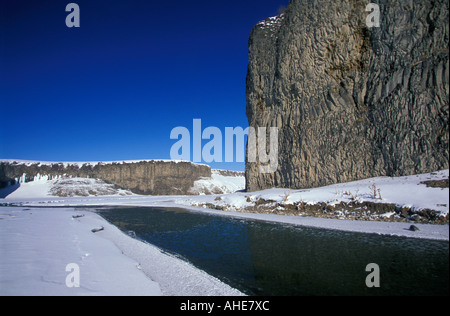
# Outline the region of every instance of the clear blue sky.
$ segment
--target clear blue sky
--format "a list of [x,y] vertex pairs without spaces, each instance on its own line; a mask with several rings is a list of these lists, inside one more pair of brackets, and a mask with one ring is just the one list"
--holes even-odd
[[[253,26],[267,17],[276,15],[280,7],[288,4],[289,0],[229,0],[223,1],[183,0],[161,1],[135,0],[107,1],[101,0],[49,1],[0,0],[0,158],[54,161],[99,161],[170,158],[170,149],[176,141],[169,138],[173,127],[183,126],[192,131],[192,119],[202,119],[202,127],[215,126],[224,132],[225,127],[248,126],[245,110],[245,84],[248,61],[248,37]],[[65,7],[72,1],[80,6],[80,28],[67,28],[65,22],[66,16]],[[244,163],[212,163],[212,167],[243,171]]]

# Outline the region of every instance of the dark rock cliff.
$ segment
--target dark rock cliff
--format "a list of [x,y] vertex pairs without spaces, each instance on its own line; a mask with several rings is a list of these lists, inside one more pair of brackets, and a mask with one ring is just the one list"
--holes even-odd
[[189,189],[193,186],[195,181],[203,177],[211,177],[211,170],[208,166],[195,164],[188,162],[156,161],[125,162],[109,163],[85,164],[81,165],[77,164],[50,163],[28,163],[0,162],[0,185],[6,185],[25,175],[25,181],[32,181],[37,175],[54,177],[61,176],[101,179],[108,183],[117,185],[118,187],[129,190],[136,194],[153,195],[182,195],[189,194]]
[[253,191],[273,187],[308,188],[378,176],[401,176],[447,169],[449,164],[449,62],[448,53],[449,31],[449,0],[371,1],[380,7],[380,27],[368,28],[365,18],[370,14],[364,10],[369,1],[344,0],[328,1],[292,0],[283,15],[265,20],[254,27],[249,40],[249,62],[247,78],[247,115],[251,127],[279,127],[277,172],[261,174],[258,161],[246,164],[246,190]]

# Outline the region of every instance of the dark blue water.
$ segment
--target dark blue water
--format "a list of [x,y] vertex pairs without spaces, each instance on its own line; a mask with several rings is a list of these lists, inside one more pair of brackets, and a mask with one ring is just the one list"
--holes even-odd
[[[250,295],[449,295],[449,242],[405,238],[310,228],[203,214],[177,209],[149,208],[115,208],[98,210],[102,216],[125,232],[134,231],[138,237],[166,251],[177,255],[228,284]],[[380,288],[370,288],[366,287],[366,278],[370,272],[366,272],[366,266],[370,263],[376,263],[380,268]]]

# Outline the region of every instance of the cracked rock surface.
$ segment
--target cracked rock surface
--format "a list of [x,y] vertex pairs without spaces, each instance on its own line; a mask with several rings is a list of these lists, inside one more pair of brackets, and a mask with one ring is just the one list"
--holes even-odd
[[449,154],[449,63],[448,52],[449,20],[448,1],[440,0],[397,1],[383,0],[377,1],[380,9],[380,28],[370,28],[365,24],[368,14],[365,10],[368,1],[337,0],[326,1],[292,0],[283,14],[258,23],[251,32],[249,43],[249,62],[247,78],[247,114],[250,127],[278,127],[278,169],[275,173],[262,174],[259,161],[246,164],[246,186],[248,191],[277,187],[300,189],[381,176],[397,176],[424,173],[448,168]]

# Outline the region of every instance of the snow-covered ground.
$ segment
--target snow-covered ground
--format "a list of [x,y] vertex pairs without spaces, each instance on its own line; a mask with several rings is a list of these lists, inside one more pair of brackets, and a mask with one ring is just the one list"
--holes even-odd
[[[243,295],[239,292],[186,262],[165,253],[153,246],[129,237],[94,213],[89,211],[76,211],[70,208],[40,208],[0,207],[0,295],[54,295],[87,296],[91,295],[132,296],[140,295],[147,296],[173,295],[180,296],[229,295]],[[79,287],[67,287],[66,279],[74,270],[65,271],[68,264],[76,264],[79,268]],[[93,234],[92,229],[102,227],[103,231]]]
[[[261,200],[272,201],[274,211],[281,205],[325,203],[331,205],[352,201],[380,203],[391,203],[416,209],[426,208],[438,211],[441,216],[447,216],[449,208],[449,187],[428,187],[423,181],[448,179],[449,171],[445,170],[428,174],[395,178],[382,177],[306,190],[273,189],[250,193],[243,192],[215,195],[181,196],[141,196],[118,191],[111,195],[66,196],[56,197],[51,195],[51,189],[56,183],[44,180],[21,184],[19,188],[4,199],[0,199],[0,220],[0,295],[18,294],[43,295],[135,295],[236,295],[240,293],[187,263],[164,253],[155,247],[129,237],[94,213],[87,211],[79,212],[70,207],[102,205],[182,207],[197,212],[204,212],[221,216],[230,216],[330,229],[442,240],[449,240],[449,225],[416,224],[420,231],[409,231],[410,222],[359,221],[299,216],[279,215],[269,211],[264,214],[246,212]],[[69,273],[65,269],[68,263],[76,263],[80,268],[81,288],[67,288],[64,279]],[[226,182],[216,174],[210,181],[215,181],[215,187]],[[94,234],[91,229],[104,226],[104,230]],[[208,188],[211,184],[200,182],[199,187]],[[72,215],[85,215],[73,220]],[[63,208],[48,208],[56,205]]]
[[[109,240],[90,231],[94,228],[106,224],[91,214],[77,221],[71,217],[77,213],[66,209],[44,209],[0,208],[0,295],[161,295],[161,290],[158,284],[145,276],[137,267],[137,263],[131,259],[121,254],[120,250]],[[75,263],[80,267],[80,288],[71,288],[66,286],[66,279],[69,274],[66,270],[67,265]]]

